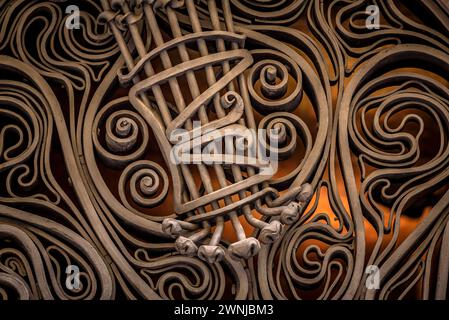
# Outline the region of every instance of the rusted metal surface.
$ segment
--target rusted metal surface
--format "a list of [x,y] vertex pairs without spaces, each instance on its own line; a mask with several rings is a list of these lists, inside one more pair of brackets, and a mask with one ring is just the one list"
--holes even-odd
[[[352,1],[301,0],[264,2],[245,0],[116,0],[50,1],[0,0],[0,232],[0,299],[391,299],[446,299],[449,268],[449,193],[448,189],[449,135],[449,51],[448,6],[442,1]],[[378,30],[365,27],[368,4],[377,4],[381,18]],[[80,7],[80,29],[68,29],[66,9],[70,4]],[[79,269],[80,287],[67,285],[68,266]],[[366,270],[373,266],[379,270],[379,288],[369,288],[370,275]],[[410,230],[405,229],[413,214],[417,221]],[[189,161],[175,161],[177,154],[185,155]]]

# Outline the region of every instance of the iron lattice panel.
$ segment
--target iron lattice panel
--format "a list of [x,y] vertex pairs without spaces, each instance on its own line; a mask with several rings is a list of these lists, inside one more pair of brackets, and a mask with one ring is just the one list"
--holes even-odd
[[[443,0],[392,1],[295,0],[262,2],[246,0],[201,1],[127,0],[42,1],[0,0],[0,286],[0,299],[432,299],[446,299],[449,268],[449,140],[449,7]],[[217,134],[234,142],[209,158],[180,164],[172,160],[174,149],[193,157],[195,148],[203,149]],[[263,131],[269,160],[249,153],[255,141],[244,135],[245,130]],[[367,27],[372,18],[368,5],[380,16],[378,27]],[[239,149],[243,157],[224,158]]]

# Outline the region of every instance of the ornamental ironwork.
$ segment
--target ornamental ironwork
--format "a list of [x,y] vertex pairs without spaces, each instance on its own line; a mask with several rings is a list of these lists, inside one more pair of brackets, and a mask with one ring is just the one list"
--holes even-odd
[[446,299],[449,270],[449,81],[449,7],[445,1],[341,0],[252,1],[248,0],[182,0],[0,0],[0,263],[0,299]]

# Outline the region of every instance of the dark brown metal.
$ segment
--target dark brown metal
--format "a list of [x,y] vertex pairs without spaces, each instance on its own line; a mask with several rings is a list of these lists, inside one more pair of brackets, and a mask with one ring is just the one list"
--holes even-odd
[[[301,0],[264,2],[245,0],[107,0],[56,1],[0,0],[0,231],[0,299],[113,299],[118,297],[152,299],[401,299],[406,298],[447,299],[449,264],[449,167],[449,87],[446,80],[449,69],[449,10],[443,0],[422,0],[398,5],[397,1],[342,1]],[[377,5],[382,19],[379,28],[366,28],[367,5]],[[66,7],[78,5],[80,29],[68,29]],[[69,267],[77,267],[82,286],[73,289],[64,279],[70,279]],[[379,272],[378,289],[367,284],[373,280],[367,270],[374,266]],[[421,219],[407,232],[404,225],[413,213]],[[190,161],[175,161],[180,153]]]

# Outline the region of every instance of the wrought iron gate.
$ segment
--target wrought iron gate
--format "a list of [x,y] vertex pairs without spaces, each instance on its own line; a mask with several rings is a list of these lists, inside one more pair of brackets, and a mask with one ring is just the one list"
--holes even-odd
[[396,1],[392,0],[291,0],[287,1],[217,0],[0,0],[0,299],[438,299],[446,299],[449,269],[449,5],[443,0]]

